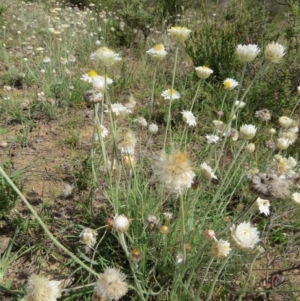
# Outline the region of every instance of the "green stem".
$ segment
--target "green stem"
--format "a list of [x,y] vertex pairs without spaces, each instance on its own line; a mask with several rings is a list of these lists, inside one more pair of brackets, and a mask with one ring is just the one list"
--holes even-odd
[[223,262],[215,276],[213,282],[211,286],[208,294],[207,295],[205,300],[208,301],[210,300],[212,295],[214,291],[215,286],[220,275],[228,261],[231,256],[232,256],[233,252],[230,253],[232,254],[229,254]]
[[201,292],[202,292],[203,285],[210,268],[215,258],[214,259],[213,255],[209,262],[206,268],[204,275],[202,277],[201,283],[197,291],[196,295],[195,300],[199,300]]
[[62,250],[67,254],[77,263],[83,268],[95,276],[98,277],[98,273],[93,270],[85,264],[76,256],[58,241],[48,229],[47,227],[27,200],[17,187],[15,185],[9,177],[2,168],[0,165],[0,173],[19,196],[21,199],[25,204],[31,213],[45,232],[49,238],[56,246]]
[[193,108],[195,102],[200,88],[202,81],[200,80],[198,84],[196,92],[193,98],[192,103],[190,110],[191,112]]
[[297,102],[292,111],[290,115],[290,119],[292,117],[295,111],[298,106],[300,101],[300,97],[299,97]]
[[[164,139],[163,150],[165,150],[166,146],[166,142],[168,134],[169,129],[170,131],[170,140],[172,143],[172,136],[170,124],[171,124],[171,115],[172,99],[172,95],[169,101],[168,114],[167,118],[167,122]],[[178,55],[178,51],[179,47],[177,45],[175,52],[175,58],[173,72],[171,89],[171,93],[173,92],[174,88],[175,79],[177,63]]]
[[148,122],[150,123],[151,121],[153,110],[154,98],[155,86],[156,80],[157,68],[157,64],[155,64],[153,76],[152,87],[151,98],[150,111],[149,118]]
[[240,290],[238,298],[238,301],[241,301],[242,299],[243,294],[245,290],[245,288],[250,279],[250,278],[252,274],[253,267],[256,260],[259,257],[260,253],[259,251],[254,258],[251,264],[248,275],[246,281],[244,281],[242,288]]
[[[144,291],[142,287],[141,286],[140,282],[137,277],[135,271],[134,267],[131,260],[129,258],[130,269],[131,267],[132,275],[133,275],[136,286],[137,293],[138,293],[142,301],[146,301],[146,300],[143,293]],[[119,239],[119,241],[127,257],[128,258],[130,254],[128,250],[127,245],[125,239],[124,233],[118,233]]]
[[186,256],[185,239],[185,214],[184,207],[183,196],[184,195],[180,194],[179,199],[180,199],[180,203],[181,219],[181,224],[182,242],[182,246],[183,258],[183,262],[187,261],[186,260]]

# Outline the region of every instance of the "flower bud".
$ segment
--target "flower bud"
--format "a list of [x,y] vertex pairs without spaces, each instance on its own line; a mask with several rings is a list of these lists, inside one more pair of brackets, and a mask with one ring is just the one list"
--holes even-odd
[[113,229],[120,233],[126,232],[129,228],[130,224],[130,222],[126,216],[122,214],[123,215],[118,215],[114,218],[113,225]]

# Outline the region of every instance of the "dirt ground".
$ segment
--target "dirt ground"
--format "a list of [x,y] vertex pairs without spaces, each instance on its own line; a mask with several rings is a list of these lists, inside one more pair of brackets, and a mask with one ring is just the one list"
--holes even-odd
[[[27,166],[26,174],[23,191],[28,200],[38,212],[46,205],[54,217],[69,220],[81,210],[76,200],[83,195],[73,195],[67,198],[63,196],[68,177],[76,160],[80,160],[80,156],[89,156],[93,124],[93,109],[82,106],[73,109],[69,109],[67,113],[60,112],[56,120],[43,119],[35,121],[29,132],[26,145],[15,142],[24,128],[21,124],[12,125],[6,118],[0,118],[0,126],[7,131],[0,138],[0,155],[3,160],[9,159],[14,170]],[[248,293],[241,300],[272,300],[277,301],[300,300],[300,265],[299,256],[300,246],[296,245],[287,251],[284,258],[276,254],[262,256],[255,264],[248,289]],[[18,288],[20,284],[24,284],[30,275],[35,269],[35,265],[40,259],[40,254],[33,254],[29,260],[27,255],[12,262],[4,276],[5,283],[11,283],[12,288]],[[43,270],[49,272],[58,270],[61,263],[65,259],[63,254],[55,253],[48,255],[44,262],[37,263]],[[0,224],[0,255],[5,251],[13,235],[10,227],[4,219]],[[73,120],[78,120],[76,127],[77,133],[80,138],[78,145],[74,146],[69,145],[65,142],[70,132],[66,125],[67,119],[71,115]],[[29,211],[20,200],[18,207],[12,210],[11,217],[18,216],[24,219],[31,219]],[[93,199],[95,209],[103,207],[103,196],[99,195]],[[2,301],[14,301],[12,294],[4,293]],[[263,293],[259,295],[258,291],[267,289],[276,290],[269,294]],[[294,300],[288,290],[299,290],[294,295]],[[241,282],[237,281],[233,290],[238,290]],[[54,233],[58,229],[50,228]],[[240,277],[245,278],[246,274]],[[67,246],[72,249],[72,245]],[[248,266],[245,270],[250,270]]]

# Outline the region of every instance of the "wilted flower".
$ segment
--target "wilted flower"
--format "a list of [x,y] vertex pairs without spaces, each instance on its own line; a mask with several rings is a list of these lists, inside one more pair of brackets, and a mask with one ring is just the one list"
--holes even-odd
[[166,100],[168,99],[173,100],[180,99],[180,95],[181,96],[179,92],[174,89],[170,89],[163,91],[164,92],[160,95]]
[[232,90],[238,86],[238,82],[235,80],[231,78],[227,78],[227,79],[223,81],[223,87],[227,90]]
[[220,120],[213,120],[214,127],[216,128],[219,133],[223,133],[224,129],[225,131],[226,125],[225,123],[224,125],[224,122]]
[[176,256],[176,263],[179,264],[182,262],[183,262],[184,256],[183,258],[183,253],[181,252],[177,252],[175,258]]
[[43,59],[43,63],[49,63],[51,61],[50,57],[44,57]]
[[263,121],[269,121],[271,119],[271,115],[269,111],[270,110],[264,109],[260,110],[255,112],[255,116],[259,118]]
[[250,250],[254,248],[256,244],[260,241],[259,236],[259,232],[258,232],[256,227],[252,227],[250,223],[251,222],[244,222],[237,225],[237,226],[233,224],[231,228],[231,240],[233,245],[237,248],[243,250]]
[[145,52],[155,59],[160,60],[164,58],[167,54],[167,51],[166,53],[164,45],[160,44],[158,44],[156,45],[152,48]]
[[258,197],[255,204],[256,204],[257,207],[261,214],[262,213],[266,215],[266,216],[270,215],[270,209],[269,211],[270,204],[269,200],[263,199],[262,199]]
[[140,251],[141,250],[134,248],[136,249],[134,249],[130,252],[130,256],[129,254],[131,260],[134,262],[138,262],[142,259],[142,255]]
[[193,170],[187,154],[182,152],[175,152],[169,155],[161,155],[159,159],[155,164],[153,169],[155,174],[159,179],[161,181],[165,184],[170,191],[177,193],[182,193],[184,189],[191,187],[195,174]]
[[91,57],[92,60],[97,60],[107,67],[114,65],[116,62],[121,61],[121,57],[116,53],[112,50],[106,47],[101,47],[97,49],[96,52],[92,53],[90,57]]
[[284,138],[279,138],[277,139],[277,143],[276,145],[279,150],[286,150],[289,146],[290,144],[288,140]]
[[229,242],[222,239],[219,240],[213,243],[212,248],[212,252],[214,256],[219,257],[227,257],[231,250]]
[[[100,125],[97,125],[97,130],[100,136],[101,135],[104,139],[108,134],[108,130],[102,125],[98,126]],[[97,142],[98,138],[98,135],[95,135],[95,139]]]
[[148,231],[160,230],[161,225],[159,220],[156,216],[152,215],[149,215],[144,222],[145,229],[150,230]]
[[281,137],[287,140],[290,145],[294,143],[295,143],[295,142],[298,138],[298,137],[297,133],[295,133],[289,129],[290,130],[286,130],[281,133]]
[[215,135],[207,135],[205,136],[207,140],[207,142],[208,144],[217,143],[219,140],[220,139],[219,136]]
[[238,59],[242,62],[250,62],[254,60],[260,52],[260,50],[258,46],[254,44],[244,45],[239,44],[236,48],[236,52]]
[[202,79],[207,79],[213,72],[213,70],[205,66],[198,66],[200,67],[195,67],[196,72],[198,77]]
[[288,128],[289,127],[293,124],[294,120],[286,116],[281,116],[278,121],[279,121],[280,126],[284,128]]
[[250,186],[252,191],[256,193],[259,197],[269,199],[285,199],[290,196],[291,192],[290,190],[291,186],[291,183],[285,179],[282,179],[278,176],[274,174],[264,173],[259,173],[254,175],[253,175],[250,180]]
[[95,245],[96,241],[96,237],[97,235],[96,231],[90,228],[86,228],[80,233],[79,238],[80,236],[80,242],[84,244],[89,248],[91,248]]
[[133,109],[135,107],[136,103],[135,99],[132,93],[128,91],[123,91],[120,96],[120,103],[124,104],[125,107],[130,110],[131,109]]
[[183,121],[185,122],[190,126],[196,126],[196,119],[192,112],[190,111],[183,111],[181,112],[183,116]]
[[130,223],[129,219],[124,215],[122,214],[123,215],[118,215],[114,217],[113,225],[113,229],[117,231],[118,233],[122,233],[127,231],[129,229]]
[[210,240],[215,239],[216,241],[215,233],[216,232],[210,229],[207,230],[205,230],[204,234],[207,239]]
[[123,155],[122,158],[123,163],[125,168],[132,169],[136,166],[136,161],[137,163],[136,157],[132,155]]
[[166,225],[162,225],[160,229],[160,232],[163,234],[167,234],[169,231],[169,227]]
[[50,281],[46,278],[42,276],[38,275],[32,275],[29,279],[27,284],[28,288],[28,292],[24,298],[23,297],[22,301],[56,301],[61,295],[61,290],[60,286],[62,282],[63,281],[53,281],[55,280]]
[[170,35],[172,40],[176,42],[179,42],[184,43],[189,36],[191,32],[191,30],[185,27],[174,26],[176,27],[171,27],[168,31]]
[[[233,141],[237,141],[239,137],[239,133],[236,129],[232,128],[230,128],[228,134],[229,132],[229,135],[232,140]],[[223,133],[223,135],[226,135],[226,133]]]
[[158,130],[158,126],[156,124],[152,123],[151,123],[148,128],[149,133],[153,134],[157,134]]
[[254,143],[250,143],[246,146],[246,149],[249,153],[253,153],[255,150],[255,144]]
[[94,288],[92,300],[94,301],[105,300],[118,300],[127,293],[128,289],[128,285],[126,281],[125,282],[126,276],[120,270],[113,268],[106,268],[103,273],[99,274],[98,279],[96,283]]
[[242,139],[249,140],[253,139],[256,133],[256,127],[253,125],[242,125],[240,128],[240,135]]
[[142,127],[147,127],[147,122],[145,118],[141,116],[139,117],[135,119],[134,118],[134,123]]
[[83,97],[86,102],[90,104],[93,104],[101,102],[103,98],[103,93],[97,90],[91,90],[84,92]]
[[163,215],[166,222],[168,223],[172,220],[173,216],[173,213],[169,212],[164,212]]
[[278,176],[282,178],[289,177],[287,178],[292,178],[295,173],[293,170],[293,168],[295,168],[297,164],[297,162],[294,158],[290,156],[288,159],[283,157],[279,154],[275,154],[273,162],[270,165],[268,169],[269,169],[269,171],[274,173]]
[[291,198],[292,200],[295,204],[300,205],[300,193],[296,192],[292,194]]
[[207,162],[206,164],[205,162],[200,165],[200,172],[201,174],[206,180],[217,179],[216,175],[214,174],[212,169],[211,167],[207,165]]
[[264,52],[265,56],[266,59],[273,63],[279,63],[282,59],[285,54],[285,47],[279,43],[273,42],[268,44],[267,45]]
[[135,147],[136,143],[137,140],[134,132],[129,129],[125,131],[124,131],[122,140],[118,143],[118,147],[119,151],[123,154],[128,154],[133,155],[135,151]]

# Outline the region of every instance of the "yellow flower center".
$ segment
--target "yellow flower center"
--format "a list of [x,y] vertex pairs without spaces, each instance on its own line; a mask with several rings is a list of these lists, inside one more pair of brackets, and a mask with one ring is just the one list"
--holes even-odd
[[202,66],[203,71],[204,70],[208,70],[209,68],[208,67],[204,65],[205,66]]
[[223,84],[225,88],[231,87],[230,86],[230,81],[225,81]]
[[176,93],[177,91],[174,89],[169,89],[168,92],[169,95],[172,95]]
[[175,154],[174,157],[174,163],[175,165],[179,165],[179,166],[184,162],[187,160],[187,154],[185,153],[179,152]]
[[164,47],[163,46],[162,44],[158,44],[154,46],[154,50],[157,51],[162,51]]
[[88,73],[88,76],[92,78],[95,78],[97,75],[96,71],[92,69],[92,71],[91,69]]

